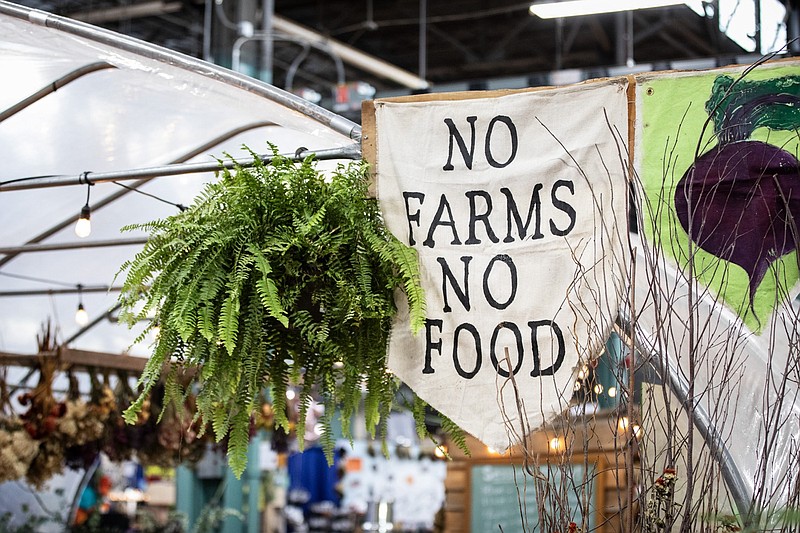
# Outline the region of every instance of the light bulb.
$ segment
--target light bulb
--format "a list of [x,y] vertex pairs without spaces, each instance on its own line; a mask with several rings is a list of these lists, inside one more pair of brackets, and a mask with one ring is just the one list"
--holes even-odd
[[78,237],[84,238],[88,236],[91,232],[91,221],[90,223],[91,210],[88,204],[87,204],[81,209],[81,213],[75,227],[75,232]]
[[435,457],[442,459],[446,458],[447,457],[447,453],[448,451],[446,446],[442,444],[440,444],[434,449],[434,453]]
[[89,317],[82,303],[79,303],[79,305],[75,315],[75,320],[78,325],[83,326],[87,325],[89,321]]
[[548,445],[551,452],[559,452],[565,450],[565,442],[563,438],[559,437],[554,437],[549,440]]

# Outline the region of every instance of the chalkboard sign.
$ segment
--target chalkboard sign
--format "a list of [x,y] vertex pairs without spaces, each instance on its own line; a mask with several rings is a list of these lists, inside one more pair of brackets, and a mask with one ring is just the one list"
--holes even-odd
[[[503,533],[527,533],[540,530],[535,479],[525,472],[521,465],[503,464],[481,464],[472,466],[470,474],[471,492],[470,520],[472,533],[500,533],[501,528]],[[584,463],[575,463],[567,466],[566,475],[558,465],[540,465],[539,470],[549,481],[548,485],[559,493],[558,499],[568,502],[565,508],[569,516],[569,520],[581,525],[586,507],[582,502],[588,503],[589,530],[595,526],[598,482],[594,478],[595,466],[590,465],[588,475]],[[551,493],[550,501],[545,503],[545,508],[551,509],[556,495]],[[523,527],[520,507],[522,501],[526,521]]]

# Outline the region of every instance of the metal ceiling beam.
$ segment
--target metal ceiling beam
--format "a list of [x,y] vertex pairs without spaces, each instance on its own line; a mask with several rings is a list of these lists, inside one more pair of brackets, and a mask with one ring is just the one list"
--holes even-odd
[[290,35],[300,40],[324,46],[328,48],[345,62],[379,77],[390,80],[411,89],[426,89],[430,87],[430,82],[414,74],[376,57],[296,23],[282,16],[275,15],[272,22],[274,31]]
[[475,62],[480,61],[479,55],[449,33],[442,30],[432,24],[428,24],[428,30],[435,35],[452,46],[457,50],[462,53],[468,62]]
[[689,30],[685,25],[675,24],[670,27],[674,32],[678,33],[678,37],[680,41],[689,43],[700,52],[695,52],[694,56],[704,56],[702,55],[713,56],[716,52],[716,48],[703,39],[699,37],[693,32]]
[[589,19],[588,23],[592,34],[595,39],[599,44],[600,48],[606,53],[612,51],[612,43],[608,34],[599,21],[597,17],[588,17]]
[[573,45],[578,36],[581,32],[583,25],[583,20],[579,18],[573,22],[571,26],[570,31],[567,36],[564,40],[563,47],[562,51],[565,55],[570,53]]
[[94,248],[122,246],[141,245],[146,243],[148,238],[137,238],[85,241],[45,244],[28,244],[20,246],[14,246],[0,247],[0,254],[19,254],[35,252],[44,252]]
[[516,41],[523,30],[527,29],[533,20],[533,17],[527,16],[528,17],[521,18],[513,28],[507,32],[501,40],[496,43],[493,47],[484,57],[491,60],[500,60],[506,55],[505,50],[509,43]]
[[70,18],[92,24],[100,24],[108,22],[154,16],[158,16],[179,11],[184,7],[182,2],[175,1],[171,2],[155,1],[149,1],[140,3],[115,7],[103,8],[87,11],[75,12],[67,14]]

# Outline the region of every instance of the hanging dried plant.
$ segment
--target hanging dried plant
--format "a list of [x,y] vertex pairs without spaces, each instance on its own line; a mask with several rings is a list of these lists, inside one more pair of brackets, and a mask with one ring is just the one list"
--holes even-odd
[[4,367],[0,378],[0,483],[18,479],[24,476],[38,451],[38,443],[32,439],[24,427],[21,419],[13,413],[10,407],[10,396],[8,390],[6,378],[6,370]]
[[213,440],[213,432],[204,430],[203,424],[195,417],[196,409],[193,395],[189,394],[178,408],[173,401],[165,405],[165,391],[163,383],[158,383],[151,393],[147,408],[149,409],[150,415],[140,428],[139,438],[135,444],[135,452],[138,459],[142,464],[170,468],[182,463],[195,463],[201,459],[208,443]]
[[77,386],[77,381],[70,373],[70,387],[69,398],[66,403],[66,411],[63,417],[58,421],[57,430],[65,449],[65,461],[67,466],[71,468],[87,468],[95,461],[103,446],[103,438],[105,434],[105,425],[111,412],[116,410],[116,402],[112,391],[106,386],[100,384],[94,369],[90,369],[89,374],[91,382],[90,402],[81,399]]
[[[229,461],[237,475],[245,468],[251,413],[260,406],[257,398],[264,387],[272,387],[276,425],[289,429],[284,406],[287,383],[302,379],[301,406],[308,406],[312,389],[316,389],[325,405],[322,444],[330,455],[333,450],[331,419],[339,407],[347,429],[361,401],[362,382],[366,389],[366,420],[369,432],[383,432],[397,386],[394,378],[386,373],[386,343],[394,310],[394,291],[401,288],[409,299],[413,329],[420,330],[424,319],[424,300],[415,251],[394,238],[385,228],[376,201],[367,197],[366,165],[357,162],[324,176],[311,157],[299,164],[277,155],[270,162],[223,172],[221,181],[207,186],[193,207],[176,216],[135,227],[150,232],[150,240],[135,258],[121,266],[126,278],[121,295],[122,319],[132,323],[154,315],[161,329],[157,345],[140,380],[145,390],[125,414],[132,423],[169,360],[200,367],[196,375],[198,416],[212,423],[217,438],[229,437]],[[183,391],[169,372],[166,377],[166,403],[182,401]]]

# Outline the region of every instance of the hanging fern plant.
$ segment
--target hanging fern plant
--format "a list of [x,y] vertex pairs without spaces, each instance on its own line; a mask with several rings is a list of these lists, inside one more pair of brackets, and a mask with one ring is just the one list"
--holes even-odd
[[132,227],[151,233],[143,250],[119,269],[126,277],[120,299],[123,319],[130,324],[153,316],[161,331],[141,379],[142,393],[125,412],[126,421],[133,424],[151,389],[163,377],[166,382],[165,404],[182,405],[185,390],[169,366],[194,365],[198,417],[210,421],[217,439],[228,437],[229,463],[238,476],[245,467],[251,414],[259,405],[259,393],[271,386],[276,424],[288,431],[289,423],[285,413],[286,389],[290,382],[301,383],[301,425],[312,394],[322,398],[325,408],[322,443],[330,455],[333,448],[331,428],[332,414],[339,408],[347,431],[351,415],[359,408],[364,387],[367,430],[381,437],[397,388],[394,378],[386,372],[386,346],[394,307],[393,292],[400,287],[408,298],[414,331],[421,329],[426,312],[415,251],[394,238],[383,225],[376,201],[368,198],[365,166],[362,162],[340,167],[326,178],[311,157],[298,164],[278,155],[273,147],[274,156],[268,164],[260,160],[255,166],[223,171],[220,181],[207,186],[191,209],[166,219]]

